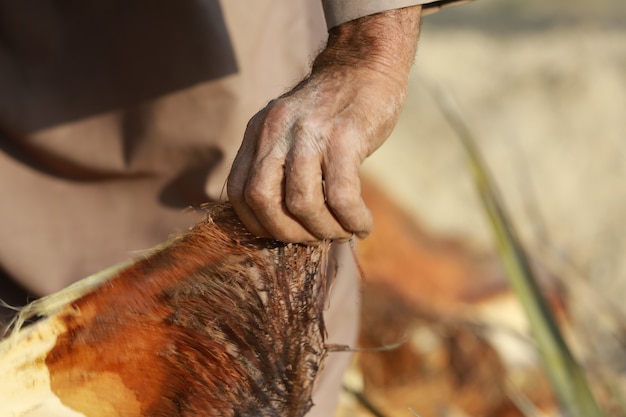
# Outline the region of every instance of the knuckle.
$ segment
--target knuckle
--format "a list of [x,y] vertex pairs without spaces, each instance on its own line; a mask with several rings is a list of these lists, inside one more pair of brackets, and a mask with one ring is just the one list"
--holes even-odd
[[317,134],[321,129],[322,124],[321,120],[317,117],[310,115],[309,116],[301,119],[296,123],[294,127],[297,132],[302,133],[308,136],[317,136]]
[[314,200],[312,196],[308,195],[297,195],[299,196],[287,198],[285,201],[285,204],[288,211],[292,214],[297,217],[309,217],[313,216],[317,213],[319,208],[316,205]]
[[245,188],[244,195],[244,200],[250,207],[254,207],[256,209],[265,209],[269,208],[272,204],[272,199],[269,193],[263,192],[262,188],[258,187],[250,186]]
[[293,113],[292,107],[288,100],[275,100],[268,105],[268,111],[265,118],[265,124],[272,123],[283,124],[287,119],[288,121]]
[[283,104],[280,100],[273,100],[263,109],[250,118],[246,127],[246,133],[256,135],[262,135],[265,133],[270,132],[280,126],[284,125],[285,121],[289,114],[289,110],[287,106]]
[[347,190],[343,189],[337,189],[333,190],[327,190],[327,203],[332,210],[336,212],[342,212],[351,210],[358,206],[358,195],[352,193]]

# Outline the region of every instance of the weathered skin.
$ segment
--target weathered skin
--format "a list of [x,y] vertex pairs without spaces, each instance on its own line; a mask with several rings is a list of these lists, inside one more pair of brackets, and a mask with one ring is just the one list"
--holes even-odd
[[360,195],[359,168],[364,159],[375,151],[387,138],[395,125],[405,99],[410,68],[414,60],[422,6],[414,6],[385,12],[350,21],[331,29],[327,46],[316,58],[310,75],[289,92],[270,103],[250,120],[228,180],[228,196],[243,223],[255,234],[289,242],[314,242],[323,239],[348,239],[352,233],[363,237],[372,230],[372,217]]

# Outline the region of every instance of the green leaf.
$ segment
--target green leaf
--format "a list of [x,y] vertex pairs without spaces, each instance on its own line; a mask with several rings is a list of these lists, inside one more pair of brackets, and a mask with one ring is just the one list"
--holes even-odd
[[479,150],[469,129],[451,100],[431,88],[435,100],[449,123],[459,138],[466,152],[474,182],[493,233],[497,250],[505,268],[510,284],[521,302],[529,321],[530,327],[546,371],[562,409],[569,417],[599,417],[604,416],[595,400],[582,370],[566,344],[547,302],[540,289],[526,253],[509,218],[496,187],[490,176]]

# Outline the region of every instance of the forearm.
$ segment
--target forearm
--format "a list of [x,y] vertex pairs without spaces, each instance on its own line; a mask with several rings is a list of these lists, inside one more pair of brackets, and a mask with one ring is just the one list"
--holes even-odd
[[388,76],[396,78],[398,82],[405,84],[415,56],[419,31],[422,6],[418,5],[404,8],[390,10],[356,19],[334,27],[329,30],[329,36],[327,46],[314,61],[312,73],[342,66],[349,66],[353,68],[367,68],[384,73]]

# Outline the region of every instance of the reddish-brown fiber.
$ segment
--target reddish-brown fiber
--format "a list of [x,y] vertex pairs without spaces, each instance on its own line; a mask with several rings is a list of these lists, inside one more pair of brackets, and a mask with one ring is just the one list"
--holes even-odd
[[50,374],[52,391],[65,405],[89,417],[112,416],[303,416],[311,405],[311,390],[326,353],[322,312],[327,291],[326,262],[329,244],[310,247],[254,238],[244,229],[229,206],[221,205],[212,208],[208,219],[161,249],[136,262],[93,292],[68,305],[60,316],[67,327],[45,359]]

